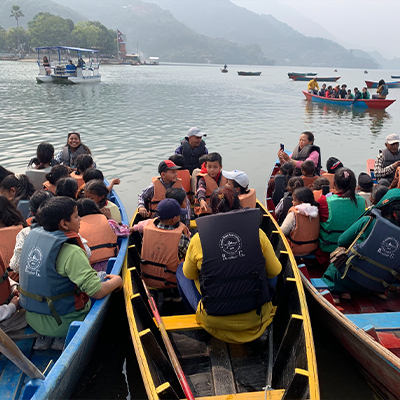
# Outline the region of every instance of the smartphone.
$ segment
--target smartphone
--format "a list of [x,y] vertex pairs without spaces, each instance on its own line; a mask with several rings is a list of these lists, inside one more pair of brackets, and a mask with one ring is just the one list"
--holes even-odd
[[325,195],[329,193],[330,191],[330,186],[328,185],[323,185],[322,188],[322,195]]
[[284,150],[284,145],[282,142],[280,145],[280,149],[283,150]]

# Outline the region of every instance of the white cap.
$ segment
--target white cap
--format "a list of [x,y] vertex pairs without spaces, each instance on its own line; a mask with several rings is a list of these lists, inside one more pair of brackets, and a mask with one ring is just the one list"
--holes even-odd
[[400,139],[398,135],[396,134],[391,134],[386,137],[386,143],[389,144],[399,143],[400,141]]
[[193,127],[189,129],[188,133],[188,137],[196,136],[199,137],[206,137],[207,135],[200,130],[200,129],[196,127]]
[[247,189],[249,185],[249,179],[247,175],[242,171],[237,170],[229,171],[224,171],[223,169],[222,174],[225,178],[230,179],[236,181],[239,185],[245,189]]

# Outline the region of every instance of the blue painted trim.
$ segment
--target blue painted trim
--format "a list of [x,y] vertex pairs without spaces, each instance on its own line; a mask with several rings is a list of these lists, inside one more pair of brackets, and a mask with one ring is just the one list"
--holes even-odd
[[377,330],[389,330],[400,329],[400,312],[388,312],[384,313],[376,313],[354,314],[346,314],[346,317],[352,322],[360,328],[364,329],[367,325],[371,325]]
[[314,278],[312,279],[311,280],[311,284],[317,289],[328,289],[328,287],[324,281],[322,279],[318,278]]

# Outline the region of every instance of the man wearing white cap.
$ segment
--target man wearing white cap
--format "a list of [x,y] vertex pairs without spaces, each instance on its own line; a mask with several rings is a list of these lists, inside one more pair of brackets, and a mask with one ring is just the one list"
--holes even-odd
[[189,171],[191,175],[194,169],[200,167],[199,159],[203,154],[208,154],[208,151],[202,138],[208,136],[197,127],[193,127],[189,129],[188,134],[185,138],[181,140],[181,145],[175,150],[175,154],[182,154],[185,159],[185,166]]
[[254,209],[256,206],[256,194],[255,189],[248,189],[249,183],[249,179],[247,175],[242,171],[237,170],[229,171],[224,171],[223,169],[222,174],[228,181],[227,186],[229,186],[238,193],[239,200],[243,208],[249,207]]
[[400,158],[399,145],[400,139],[397,134],[391,134],[386,137],[385,144],[386,148],[380,151],[378,156],[376,157],[374,167],[374,172],[376,180],[385,179],[389,180],[391,182],[394,178],[396,170],[400,165]]

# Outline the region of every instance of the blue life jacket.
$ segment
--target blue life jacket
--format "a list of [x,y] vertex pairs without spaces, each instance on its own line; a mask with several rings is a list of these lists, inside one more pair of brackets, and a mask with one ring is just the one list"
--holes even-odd
[[206,153],[204,153],[205,147],[205,143],[203,139],[200,144],[200,145],[192,149],[189,143],[188,138],[184,138],[181,142],[181,153],[185,159],[185,165],[191,175],[194,169],[200,167],[199,158]]
[[59,317],[77,310],[75,303],[78,299],[74,297],[82,293],[69,278],[61,276],[56,270],[56,261],[62,246],[69,238],[61,231],[49,232],[40,227],[31,230],[25,241],[21,252],[20,261],[20,300],[21,306],[30,312],[47,315],[52,315],[57,321],[58,325],[62,325]]
[[265,268],[265,259],[262,252],[259,235],[260,209],[243,209],[220,214],[201,217],[196,220],[203,253],[203,260],[199,279],[202,297],[202,303],[208,315],[221,316],[240,314],[256,310],[259,316],[261,312],[261,307],[272,299],[275,289],[268,283]]
[[386,84],[384,84],[382,90],[380,94],[383,96],[387,96],[389,94],[388,85]]
[[343,276],[352,280],[367,290],[379,292],[385,292],[393,283],[398,278],[400,271],[400,227],[388,219],[381,216],[381,212],[376,209],[372,209],[371,214],[377,219],[370,234],[362,243],[358,243],[350,250],[347,262],[339,269]]

